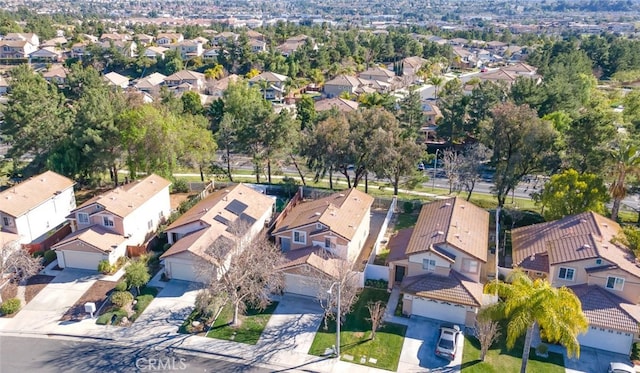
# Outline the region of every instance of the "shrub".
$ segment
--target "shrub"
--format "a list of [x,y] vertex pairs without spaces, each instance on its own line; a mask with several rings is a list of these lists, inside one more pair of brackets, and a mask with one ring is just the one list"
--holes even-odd
[[115,325],[119,324],[123,317],[124,317],[128,316],[126,311],[119,309],[118,309],[108,312],[107,312],[102,315],[96,320],[96,324],[101,325],[106,325],[110,323],[113,316],[114,315],[116,315],[116,319],[114,323],[114,325]]
[[635,342],[632,347],[631,358],[631,360],[640,360],[640,342]]
[[121,280],[123,281],[118,282],[114,289],[117,291],[123,291],[127,290],[128,286],[126,280]]
[[133,296],[130,292],[126,291],[115,291],[111,297],[111,302],[119,307],[124,307],[124,306],[132,303],[133,301]]
[[15,298],[10,298],[3,302],[0,306],[0,312],[4,315],[10,315],[15,313],[19,311],[21,307],[21,302],[19,299]]
[[44,252],[42,251],[36,251],[31,255],[35,258],[43,257],[44,256]]
[[365,282],[365,286],[368,287],[380,289],[385,289],[385,291],[388,287],[388,281],[381,279],[375,280],[371,279],[367,279]]
[[189,186],[186,180],[184,179],[175,179],[172,185],[172,189],[174,193],[188,193],[189,191]]
[[403,204],[403,209],[405,213],[410,214],[413,212],[414,208],[414,206],[412,202],[410,201],[405,201]]
[[43,253],[45,263],[48,264],[52,262],[57,259],[57,256],[55,251],[53,250],[48,250]]
[[169,243],[165,243],[162,247],[162,251],[165,252],[173,245]]
[[540,343],[536,348],[536,353],[539,355],[544,355],[548,353],[548,345],[547,345],[544,343]]
[[112,267],[108,260],[101,260],[98,265],[98,266],[97,270],[102,273],[105,274],[107,274],[111,273],[112,269]]

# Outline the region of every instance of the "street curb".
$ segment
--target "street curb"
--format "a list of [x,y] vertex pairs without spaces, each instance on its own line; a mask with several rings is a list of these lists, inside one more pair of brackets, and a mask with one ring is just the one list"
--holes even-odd
[[26,331],[0,331],[0,336],[23,337],[27,338],[32,337],[36,338],[37,337],[43,338],[44,337],[60,337],[76,339],[87,339],[91,340],[112,341],[118,341],[114,338],[104,337],[97,337],[84,335],[80,335],[60,333],[42,333]]

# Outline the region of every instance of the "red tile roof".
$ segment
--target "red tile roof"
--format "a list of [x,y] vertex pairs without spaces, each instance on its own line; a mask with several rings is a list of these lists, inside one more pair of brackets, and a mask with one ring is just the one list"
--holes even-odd
[[581,302],[583,312],[589,321],[590,325],[638,334],[640,331],[639,325],[640,321],[640,306],[631,303],[623,299],[596,285],[591,285],[584,284],[568,287],[574,292]]
[[454,271],[450,271],[448,276],[443,276],[431,273],[416,276],[406,277],[402,282],[401,286],[402,292],[426,298],[477,307],[482,306],[483,289],[483,285],[473,281]]

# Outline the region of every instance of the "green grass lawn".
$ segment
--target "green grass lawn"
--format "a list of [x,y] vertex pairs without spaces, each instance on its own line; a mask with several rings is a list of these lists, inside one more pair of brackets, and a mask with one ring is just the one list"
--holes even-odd
[[[360,359],[366,356],[367,360],[363,365],[395,371],[397,368],[407,326],[387,323],[377,332],[375,341],[370,339],[371,325],[366,319],[370,316],[366,306],[369,301],[381,300],[387,302],[389,295],[386,290],[365,288],[360,295],[358,301],[354,306],[353,312],[348,315],[341,328],[341,359],[346,362],[345,355],[353,356],[353,363],[360,364]],[[324,354],[326,349],[334,345],[336,340],[335,322],[330,320],[328,331],[322,326],[317,333],[310,349],[309,354],[320,356]],[[369,363],[369,358],[377,358],[377,364]]]
[[240,326],[236,327],[231,325],[233,318],[233,306],[229,303],[224,307],[206,337],[227,340],[254,345],[257,343],[269,319],[277,307],[278,302],[273,302],[263,311],[248,309],[246,315],[240,316]]
[[418,219],[419,211],[415,211],[417,212],[409,214],[405,213],[399,213],[395,227],[395,230],[401,230],[407,228],[414,227]]
[[[510,351],[506,349],[504,336],[500,337],[498,342],[488,351],[484,362],[480,362],[480,345],[476,338],[465,335],[464,347],[463,352],[462,371],[471,373],[516,372],[520,371],[522,351],[522,343],[518,344]],[[536,356],[534,348],[532,349],[527,367],[527,373],[561,373],[565,372],[564,365],[563,355],[549,352],[549,358],[543,358]]]

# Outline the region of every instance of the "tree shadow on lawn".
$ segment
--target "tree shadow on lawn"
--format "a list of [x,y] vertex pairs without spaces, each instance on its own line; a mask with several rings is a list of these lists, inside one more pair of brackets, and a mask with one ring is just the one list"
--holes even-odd
[[[490,348],[488,354],[492,351],[500,350],[498,356],[503,355],[509,356],[521,360],[524,346],[524,337],[520,337],[516,342],[513,348],[509,350],[506,346],[506,339],[502,338]],[[555,365],[559,367],[564,367],[564,355],[553,352],[548,352],[548,357],[541,357],[537,355],[534,348],[531,348],[529,356],[530,361],[536,361],[548,364]],[[481,347],[478,339],[473,336],[469,336],[468,341],[473,347],[479,351]],[[465,364],[474,363],[472,366],[483,361],[478,359]]]

